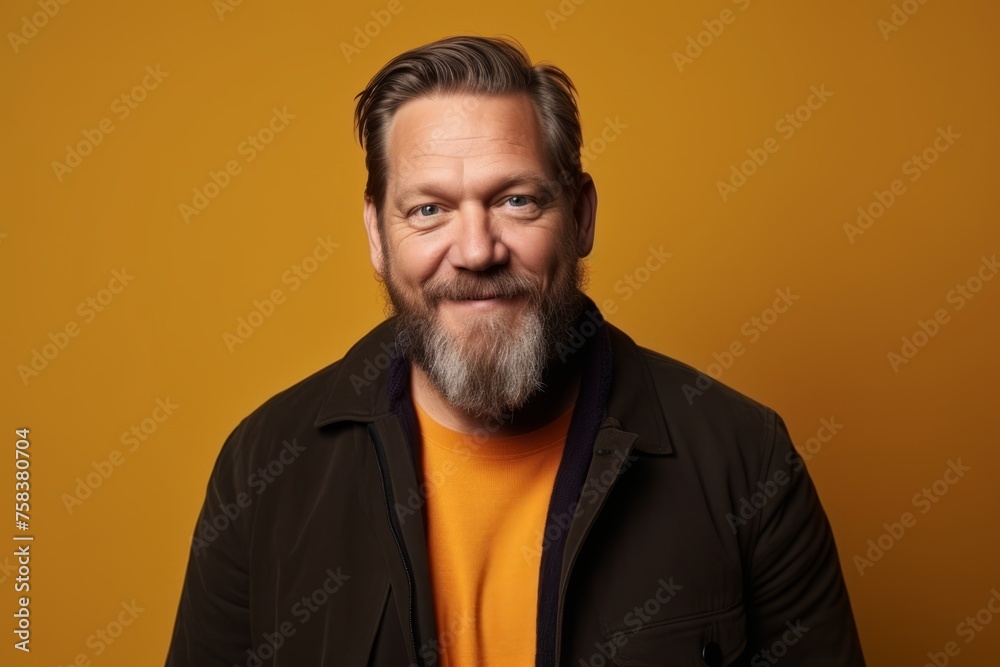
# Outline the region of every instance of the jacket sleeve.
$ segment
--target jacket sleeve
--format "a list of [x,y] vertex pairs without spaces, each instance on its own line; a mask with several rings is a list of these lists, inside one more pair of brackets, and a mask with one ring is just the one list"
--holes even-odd
[[771,665],[780,658],[784,665],[808,665],[812,667],[864,667],[865,663],[857,629],[831,528],[804,461],[792,445],[786,425],[778,414],[768,407],[765,455],[762,477],[753,492],[763,492],[764,502],[757,517],[751,549],[749,579],[746,585],[748,641],[741,665]]
[[166,667],[202,667],[245,664],[251,647],[251,632],[249,606],[249,543],[252,507],[247,489],[248,479],[245,447],[240,446],[246,420],[234,429],[222,447],[210,476],[204,501],[196,524],[172,636],[166,659]]

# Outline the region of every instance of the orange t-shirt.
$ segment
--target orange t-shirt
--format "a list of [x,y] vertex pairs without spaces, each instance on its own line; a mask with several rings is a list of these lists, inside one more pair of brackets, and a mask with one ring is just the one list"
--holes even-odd
[[439,643],[435,649],[443,667],[504,667],[535,664],[537,595],[542,539],[548,507],[573,408],[545,426],[523,435],[505,437],[466,435],[435,422],[420,406],[415,406],[422,439],[422,462],[426,492],[427,542]]

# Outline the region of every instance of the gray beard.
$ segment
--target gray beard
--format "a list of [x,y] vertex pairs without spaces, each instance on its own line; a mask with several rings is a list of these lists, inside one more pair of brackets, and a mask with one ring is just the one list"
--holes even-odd
[[551,356],[541,316],[535,311],[521,314],[519,327],[509,328],[502,313],[500,318],[486,317],[469,324],[464,338],[456,337],[439,324],[432,327],[425,336],[421,366],[437,389],[451,405],[474,418],[500,421],[502,416],[524,406],[533,395],[544,387],[542,379],[548,360]]
[[[465,324],[463,333],[457,336],[443,325],[436,310],[427,315],[399,302],[401,295],[391,300],[396,314],[393,320],[397,342],[409,359],[423,370],[439,393],[453,406],[475,419],[488,419],[501,424],[511,413],[524,407],[534,395],[545,388],[545,373],[561,346],[570,339],[572,327],[583,306],[584,294],[580,289],[579,270],[571,271],[562,287],[546,297],[532,296],[517,317],[517,323],[512,327],[504,310],[479,314]],[[390,296],[394,293],[390,278],[385,284]]]

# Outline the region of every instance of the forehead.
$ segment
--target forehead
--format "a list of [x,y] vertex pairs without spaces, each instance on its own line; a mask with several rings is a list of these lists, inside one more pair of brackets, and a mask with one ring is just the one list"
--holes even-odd
[[387,154],[389,170],[392,177],[406,180],[429,171],[456,172],[480,169],[493,170],[507,168],[532,169],[545,173],[544,156],[539,121],[528,94],[518,93],[499,96],[487,96],[463,94],[442,94],[414,99],[400,106],[394,115],[387,130]]

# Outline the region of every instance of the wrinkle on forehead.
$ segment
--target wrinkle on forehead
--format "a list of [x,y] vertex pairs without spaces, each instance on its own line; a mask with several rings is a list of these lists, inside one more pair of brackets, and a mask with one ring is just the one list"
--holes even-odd
[[507,153],[540,158],[540,132],[533,105],[526,94],[484,97],[474,110],[454,111],[464,107],[455,97],[430,97],[411,100],[398,109],[387,131],[390,167],[402,162],[412,162],[423,157],[464,158]]
[[[414,143],[414,158],[426,156],[447,157],[469,157],[496,153],[498,151],[490,149],[492,146],[511,147],[519,149],[511,152],[522,152],[531,150],[527,137],[521,138],[499,137],[488,135],[478,135],[467,137],[457,137],[429,138]],[[439,151],[443,144],[452,149],[447,151]]]

